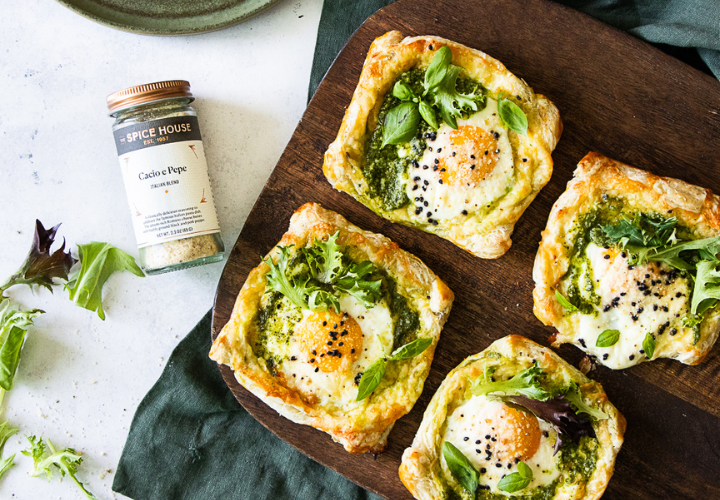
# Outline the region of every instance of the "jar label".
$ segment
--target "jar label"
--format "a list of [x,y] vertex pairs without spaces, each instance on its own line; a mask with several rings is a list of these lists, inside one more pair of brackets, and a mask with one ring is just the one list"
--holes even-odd
[[197,117],[185,116],[160,119],[137,123],[114,131],[118,155],[139,248],[184,238],[220,232],[211,189]]

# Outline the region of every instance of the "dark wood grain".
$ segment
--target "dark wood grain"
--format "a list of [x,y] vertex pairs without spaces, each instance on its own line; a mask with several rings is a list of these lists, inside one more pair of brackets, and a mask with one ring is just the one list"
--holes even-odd
[[[400,0],[372,16],[354,35],[324,79],[248,219],[227,264],[218,287],[213,322],[215,336],[229,318],[236,296],[248,273],[285,232],[292,212],[304,202],[317,201],[366,229],[383,233],[423,259],[457,294],[452,313],[443,332],[423,394],[411,413],[399,420],[390,436],[388,451],[378,457],[350,455],[324,433],[288,422],[239,386],[228,368],[221,369],[224,378],[242,405],[264,425],[305,454],[388,499],[411,498],[396,476],[401,454],[411,442],[430,398],[448,372],[467,356],[485,349],[492,341],[512,333],[522,334],[546,346],[551,332],[532,315],[532,266],[538,242],[552,205],[564,189],[578,161],[589,151],[596,151],[659,175],[676,177],[716,190],[720,189],[720,83],[642,42],[572,10],[543,0]],[[515,227],[512,249],[499,260],[483,261],[436,237],[383,220],[346,195],[334,191],[321,174],[322,156],[336,133],[359,76],[366,51],[374,38],[396,28],[406,35],[436,34],[484,51],[497,58],[540,93],[547,95],[560,109],[566,130],[554,154],[554,176]],[[720,498],[720,357],[716,347],[701,366],[689,367],[666,359],[617,372],[600,367],[590,374],[601,383],[628,421],[626,442],[617,460],[616,473],[604,497],[611,499],[703,499]],[[583,355],[579,350],[565,345],[558,353],[576,365]]]

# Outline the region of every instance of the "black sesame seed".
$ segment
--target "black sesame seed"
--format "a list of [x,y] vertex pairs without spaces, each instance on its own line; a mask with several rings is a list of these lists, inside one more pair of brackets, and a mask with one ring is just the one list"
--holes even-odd
[[428,48],[430,50],[434,50],[434,49],[433,45],[429,45]]
[[471,165],[470,169],[473,170],[475,169],[476,165],[474,164],[472,165]]
[[673,336],[677,334],[677,329],[675,328],[670,329],[670,332],[669,332],[671,336]]
[[522,160],[523,162],[527,162],[529,160],[527,158],[523,158]]
[[419,168],[419,164],[417,160],[412,160],[412,162],[411,163],[414,168]]
[[480,444],[481,442],[481,440],[477,440],[476,439],[475,444]]
[[635,356],[634,355],[630,355],[629,358],[629,360],[632,360],[630,361],[634,360]]
[[327,321],[323,321],[322,325],[325,326],[327,326]]
[[424,180],[423,183],[425,186],[429,185],[429,181],[428,180]]
[[291,361],[295,361],[297,359],[296,356],[291,356]]
[[418,185],[414,185],[412,188],[413,191],[418,189]]
[[500,135],[500,134],[496,132],[495,131],[493,135],[495,139],[498,139]]
[[496,467],[499,468],[503,467],[502,466],[502,464],[500,463],[496,463]]
[[423,165],[422,169],[423,168],[425,170],[429,169],[428,165]]
[[345,343],[341,342],[337,345],[339,346],[343,346],[344,344]]
[[487,150],[483,153],[486,155],[488,155],[489,151]]
[[608,260],[610,259],[610,255],[609,254],[605,254],[604,257],[604,259]]
[[490,435],[486,435],[485,438],[485,439],[489,439],[492,437]]
[[437,182],[439,182],[439,184],[443,184],[443,180],[441,179]]
[[421,180],[422,179],[418,176],[417,176],[412,180],[416,181],[416,182]]
[[495,152],[495,154],[498,154],[500,151],[500,149],[496,149]]
[[609,356],[609,354],[605,353],[607,354],[603,354],[602,358],[603,360],[607,360]]
[[474,154],[471,154],[470,157],[471,159],[475,159],[476,158]]
[[465,437],[464,440],[464,441],[468,441],[469,439],[469,437]]
[[439,164],[439,159],[437,158],[435,158],[434,162],[435,164]]
[[464,215],[467,215],[468,214],[467,210],[462,210],[462,212],[460,212]]
[[313,355],[317,355],[317,354],[316,350],[313,350],[312,353]]
[[480,470],[480,474],[481,473],[483,474],[487,472],[487,469],[485,468],[481,468]]
[[417,207],[415,211],[415,214],[418,215],[423,211],[422,207]]
[[455,155],[456,157],[456,153],[454,150],[452,153],[453,158]]
[[332,341],[328,341],[327,344],[328,346],[332,346],[333,344],[333,342]]
[[436,171],[440,168],[436,165],[434,166],[433,167],[433,171]]
[[426,207],[428,206],[428,202],[426,201],[424,201],[423,206]]
[[548,436],[549,438],[549,434],[548,431],[543,431],[543,436],[547,438]]
[[586,343],[584,339],[581,338],[577,340],[579,341],[579,342],[583,348],[587,348]]

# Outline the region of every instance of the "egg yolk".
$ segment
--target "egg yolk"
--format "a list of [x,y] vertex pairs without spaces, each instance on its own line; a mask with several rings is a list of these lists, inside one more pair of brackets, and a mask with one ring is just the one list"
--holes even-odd
[[541,437],[541,433],[538,420],[533,414],[504,405],[502,411],[485,421],[493,427],[498,441],[495,448],[497,459],[502,460],[512,460],[517,459],[525,461],[533,457],[539,448]]
[[341,371],[348,371],[360,356],[363,344],[363,333],[357,321],[346,313],[337,314],[332,310],[311,313],[301,324],[299,328],[299,337],[301,348],[308,362],[321,371],[327,373]]
[[498,144],[494,135],[480,127],[469,125],[463,125],[454,130],[450,131],[448,135],[450,146],[442,148],[441,155],[438,162],[440,176],[445,184],[455,186],[471,186],[483,180],[496,167],[498,155]]

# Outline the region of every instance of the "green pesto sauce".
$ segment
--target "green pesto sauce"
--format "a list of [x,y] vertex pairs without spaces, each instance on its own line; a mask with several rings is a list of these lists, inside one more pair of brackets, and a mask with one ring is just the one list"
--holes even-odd
[[410,305],[407,298],[398,292],[396,281],[385,271],[379,270],[376,276],[372,276],[372,280],[383,279],[383,293],[388,305],[393,321],[393,350],[394,350],[416,339],[420,325],[419,314]]
[[582,436],[578,444],[568,440],[561,445],[559,453],[558,466],[564,473],[566,483],[573,483],[579,480],[584,482],[588,481],[596,469],[599,444],[596,438],[592,438],[588,436]]
[[[383,138],[383,125],[388,112],[403,102],[392,95],[392,91],[387,93],[379,112],[377,125],[370,138],[366,148],[366,157],[360,169],[368,184],[369,197],[375,198],[384,211],[392,211],[407,205],[410,201],[406,194],[405,187],[408,177],[409,165],[414,161],[419,161],[426,147],[425,135],[433,131],[431,127],[421,118],[416,135],[409,143],[399,146],[390,144],[381,149]],[[401,75],[399,79],[408,84],[416,95],[421,96],[423,92],[423,84],[425,71],[420,69],[413,69]],[[478,83],[466,78],[458,78],[456,86],[459,92],[470,93],[479,87]],[[398,154],[399,147],[408,152],[402,159]]]
[[554,496],[559,483],[557,480],[547,485],[538,487],[526,494],[516,494],[510,497],[501,493],[495,493],[485,490],[477,489],[476,500],[506,500],[510,498],[514,500],[551,500]]

